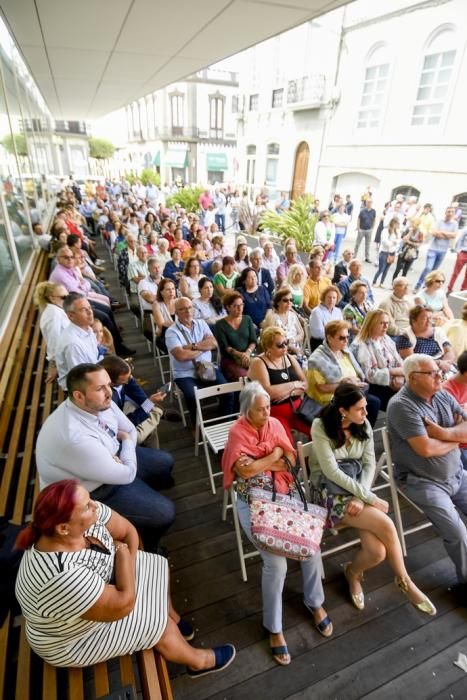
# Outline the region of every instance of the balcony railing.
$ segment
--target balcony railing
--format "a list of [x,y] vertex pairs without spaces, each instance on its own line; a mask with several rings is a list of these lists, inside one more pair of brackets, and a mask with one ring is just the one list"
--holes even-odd
[[59,133],[66,133],[86,136],[88,133],[86,124],[84,121],[66,120],[56,120],[55,123],[55,131]]
[[238,73],[232,71],[218,70],[210,68],[206,68],[197,72],[189,77],[187,81],[200,81],[225,85],[238,86],[239,82]]
[[325,89],[326,85],[325,76],[321,74],[316,74],[289,81],[287,88],[287,104],[290,109],[303,109],[318,108],[325,103]]

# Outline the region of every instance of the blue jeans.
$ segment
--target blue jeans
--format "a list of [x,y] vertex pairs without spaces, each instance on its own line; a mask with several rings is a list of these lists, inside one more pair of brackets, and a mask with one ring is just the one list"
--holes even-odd
[[136,477],[132,483],[123,485],[103,485],[91,493],[92,498],[101,501],[121,515],[127,518],[137,529],[143,540],[146,551],[155,551],[160,537],[171,525],[175,519],[175,505],[170,499],[158,493],[155,489],[165,487],[172,484],[171,474],[174,464],[174,458],[167,452],[162,450],[136,446],[137,468]]
[[438,269],[443,261],[446,255],[447,251],[439,251],[428,249],[426,259],[425,266],[414,288],[414,291],[418,290],[422,285],[427,274],[432,271]]
[[378,265],[378,269],[374,277],[373,281],[373,285],[376,284],[378,278],[381,274],[381,284],[383,284],[390,266],[392,263],[387,262],[388,252],[380,252],[379,255]]
[[225,231],[225,214],[215,214],[215,222],[217,225],[220,231],[223,232]]
[[[204,382],[196,378],[188,377],[176,378],[175,382],[182,392],[184,396],[193,427],[196,423],[196,411],[195,388],[204,388],[227,383],[225,378],[218,367],[216,369],[216,380],[211,382]],[[219,396],[220,408],[220,415],[228,415],[234,412],[234,395],[229,393]]]
[[343,239],[345,238],[346,232],[342,233],[336,233],[335,235],[333,257],[334,261],[336,261],[340,258],[338,258]]
[[[276,555],[259,549],[263,561],[262,578],[263,625],[269,632],[274,634],[282,631],[282,595],[287,569],[287,557]],[[303,583],[304,605],[311,610],[321,607],[324,601],[324,595],[322,583],[320,562],[321,556],[319,551],[314,557],[300,563]],[[254,544],[251,534],[249,505],[238,498],[237,503],[238,516],[243,530],[250,541]]]

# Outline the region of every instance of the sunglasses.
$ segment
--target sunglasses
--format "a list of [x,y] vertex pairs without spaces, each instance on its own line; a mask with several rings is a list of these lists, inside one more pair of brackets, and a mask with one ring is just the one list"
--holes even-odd
[[275,343],[275,347],[279,349],[282,349],[287,347],[289,343],[289,341],[287,340],[285,340],[280,343]]
[[282,301],[286,303],[290,303],[294,300],[291,298],[283,298]]
[[350,338],[349,337],[348,335],[342,335],[338,336],[338,338],[340,341],[346,341]]

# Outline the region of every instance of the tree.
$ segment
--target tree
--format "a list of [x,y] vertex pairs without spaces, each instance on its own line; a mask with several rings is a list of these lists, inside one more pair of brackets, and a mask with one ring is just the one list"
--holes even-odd
[[160,176],[155,169],[151,168],[144,168],[141,173],[140,179],[143,185],[147,186],[153,184],[160,188]]
[[279,236],[283,241],[290,237],[295,239],[298,251],[310,251],[313,245],[315,225],[318,219],[318,214],[311,214],[314,202],[314,198],[310,195],[305,195],[298,198],[291,203],[290,209],[280,213],[273,211],[268,211],[263,214],[261,218],[261,225],[263,229],[267,229]]
[[201,187],[192,187],[194,188],[185,187],[167,198],[166,205],[170,208],[177,202],[187,213],[192,212],[198,212],[200,208],[199,199],[205,188]]
[[2,144],[5,148],[10,154],[15,155],[15,145],[16,147],[16,154],[19,156],[27,156],[28,154],[26,139],[24,135],[19,133],[11,135],[11,134],[6,135],[2,140]]
[[105,139],[95,138],[90,138],[88,144],[89,142],[90,157],[98,159],[108,159],[113,157],[115,150],[115,146],[109,141]]

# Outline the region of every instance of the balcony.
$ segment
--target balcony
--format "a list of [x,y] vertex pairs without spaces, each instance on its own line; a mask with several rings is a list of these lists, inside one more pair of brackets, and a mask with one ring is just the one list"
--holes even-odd
[[202,82],[220,85],[234,86],[238,87],[239,83],[238,77],[238,73],[232,71],[218,70],[207,68],[199,71],[187,78],[187,82]]
[[55,120],[55,133],[65,134],[85,136],[89,135],[87,129],[86,123],[84,121],[66,120]]
[[326,83],[325,76],[321,74],[315,74],[296,79],[288,82],[287,91],[287,108],[294,110],[318,109],[325,104],[325,91]]

